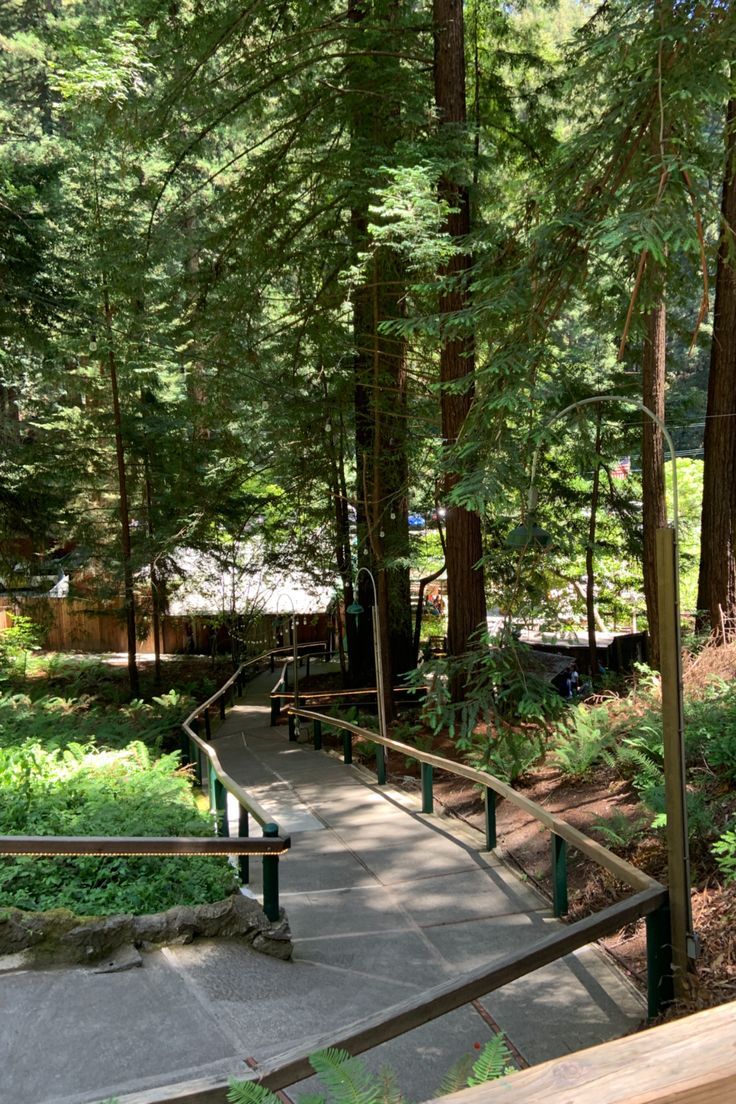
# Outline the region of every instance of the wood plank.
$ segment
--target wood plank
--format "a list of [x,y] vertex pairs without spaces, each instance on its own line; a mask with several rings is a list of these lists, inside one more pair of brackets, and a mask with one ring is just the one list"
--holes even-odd
[[455,762],[434,754],[422,751],[412,746],[378,734],[349,722],[310,710],[289,708],[289,712],[304,718],[321,721],[325,725],[340,728],[416,760],[488,787],[527,813],[631,888],[640,890],[661,884],[644,872],[615,854],[568,823],[542,807],[494,776],[464,764]]
[[44,855],[48,856],[69,855],[191,855],[195,854],[216,855],[244,854],[257,855],[286,853],[291,845],[290,837],[182,837],[40,836],[0,836],[0,854],[13,855]]
[[729,1003],[661,1026],[527,1069],[502,1079],[440,1098],[441,1104],[610,1104],[725,1104],[736,1099],[736,1003]]

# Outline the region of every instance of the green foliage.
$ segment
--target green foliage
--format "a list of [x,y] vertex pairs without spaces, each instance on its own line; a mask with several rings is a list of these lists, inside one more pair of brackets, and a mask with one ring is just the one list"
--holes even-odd
[[0,668],[16,666],[20,668],[21,677],[25,677],[28,653],[40,646],[41,636],[41,631],[31,618],[21,615],[14,615],[12,625],[0,632]]
[[598,818],[593,821],[593,826],[609,846],[626,850],[639,838],[650,823],[650,817],[638,817],[632,818],[623,813],[615,812],[606,818]]
[[732,882],[736,880],[736,829],[730,827],[712,845],[711,850],[716,859],[718,867],[727,882]]
[[614,738],[607,710],[604,706],[589,708],[583,705],[577,705],[570,709],[561,723],[557,727],[554,738],[553,757],[563,773],[575,777],[582,777],[603,760],[603,752],[609,749]]
[[[89,744],[71,743],[51,750],[29,743],[0,751],[0,833],[44,835],[211,835],[212,819],[196,810],[187,773],[180,771],[176,754],[153,759],[144,743],[135,742],[119,751],[96,749]],[[4,903],[34,912],[64,906],[79,914],[106,915],[121,912],[143,913],[157,911],[179,904],[195,904],[220,899],[235,889],[234,871],[225,859],[195,856],[177,857],[69,857],[50,859],[29,856],[7,859],[0,870],[0,894]]]
[[[385,1071],[380,1077],[374,1077],[360,1060],[351,1056],[348,1052],[334,1048],[318,1052],[310,1057],[310,1063],[327,1090],[327,1095],[311,1094],[300,1096],[297,1104],[405,1104],[404,1097],[398,1092],[392,1071]],[[439,1096],[501,1078],[514,1071],[511,1061],[511,1053],[502,1035],[495,1035],[485,1044],[475,1058],[472,1054],[461,1059],[446,1075],[438,1091]],[[230,1104],[279,1104],[276,1094],[254,1082],[231,1080],[227,1098]]]

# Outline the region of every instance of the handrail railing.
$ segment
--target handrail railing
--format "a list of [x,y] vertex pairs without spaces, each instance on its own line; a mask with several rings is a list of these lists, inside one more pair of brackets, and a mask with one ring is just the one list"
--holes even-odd
[[[521,808],[535,819],[635,890],[643,890],[662,885],[658,881],[609,850],[567,822],[556,816],[493,775],[461,763],[422,750],[339,718],[302,708],[288,711],[321,725],[336,727],[414,759],[424,765],[438,768],[465,778],[504,798]],[[495,847],[495,840],[487,840],[489,851]],[[423,791],[429,789],[424,778]],[[431,812],[428,807],[423,812]]]
[[[262,826],[264,837],[279,841],[283,846],[283,854],[290,846],[290,839],[280,835],[279,826],[265,809],[238,783],[225,770],[215,749],[209,741],[211,736],[209,707],[219,701],[221,720],[225,717],[227,695],[231,694],[234,703],[236,693],[241,694],[246,670],[272,658],[270,650],[240,664],[231,677],[208,699],[194,710],[181,725],[186,739],[181,753],[194,765],[197,782],[209,793],[210,807],[216,818],[218,836],[229,837],[229,822],[227,810],[227,793],[231,794],[239,805],[238,838],[250,840],[250,815]],[[250,880],[249,854],[263,853],[263,908],[269,920],[276,921],[280,916],[278,870],[278,858],[275,854],[260,852],[240,852],[239,873],[243,883],[248,884]],[[198,732],[200,715],[205,719],[205,740]]]
[[[671,998],[671,970],[665,949],[670,940],[667,889],[655,879],[491,774],[422,750],[342,719],[307,709],[290,707],[290,714],[313,721],[315,750],[322,747],[322,725],[343,730],[343,756],[346,763],[352,762],[352,736],[362,737],[380,748],[381,754],[377,756],[377,780],[381,785],[386,779],[385,750],[394,750],[421,763],[422,813],[433,812],[433,771],[435,767],[469,780],[483,787],[485,798],[485,824],[486,846],[489,851],[496,848],[496,798],[500,796],[519,807],[550,830],[552,842],[551,853],[554,915],[559,917],[567,912],[567,843],[635,891],[637,901],[642,893],[659,902],[647,915],[648,1000],[649,1016],[655,1016],[663,1003]],[[578,929],[576,924],[567,930]]]

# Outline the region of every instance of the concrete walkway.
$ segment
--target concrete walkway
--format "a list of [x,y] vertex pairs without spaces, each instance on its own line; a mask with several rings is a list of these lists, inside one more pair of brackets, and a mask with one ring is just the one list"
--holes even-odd
[[[285,727],[269,728],[268,691],[276,677],[266,673],[247,686],[245,701],[232,710],[214,737],[225,769],[257,798],[292,839],[292,852],[280,862],[281,902],[288,914],[295,943],[294,962],[282,964],[231,941],[204,941],[145,954],[142,969],[99,975],[86,968],[7,971],[0,980],[0,1104],[85,1104],[190,1079],[242,1075],[254,1064],[341,1029],[356,1019],[379,1012],[424,989],[537,940],[556,924],[547,905],[494,855],[482,851],[483,837],[451,819],[418,814],[418,800],[390,787],[378,787],[368,772],[288,740]],[[373,1051],[364,1058],[373,1069],[391,1067],[409,1101],[433,1096],[450,1065],[500,1028],[530,1064],[622,1035],[643,1019],[644,1003],[625,978],[594,948],[587,948]],[[251,859],[253,892],[260,893],[260,862]]]

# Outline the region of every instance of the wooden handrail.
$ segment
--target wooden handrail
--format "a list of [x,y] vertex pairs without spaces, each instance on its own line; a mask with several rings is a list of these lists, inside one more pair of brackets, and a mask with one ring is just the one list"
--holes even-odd
[[273,818],[258,802],[225,771],[213,746],[207,741],[202,739],[190,724],[233,685],[245,669],[270,658],[271,652],[266,652],[253,659],[240,664],[238,668],[222,687],[205,702],[200,705],[187,717],[182,726],[188,737],[207,757],[215,774],[225,789],[234,796],[241,806],[249,811],[261,825],[272,822]]
[[110,856],[117,855],[161,856],[170,855],[277,855],[285,854],[291,846],[290,837],[172,837],[136,836],[132,837],[60,836],[0,836],[0,854],[49,856],[70,855]]
[[661,883],[625,860],[616,855],[601,844],[523,795],[501,780],[490,774],[477,769],[413,747],[347,721],[310,710],[290,707],[288,711],[296,716],[318,721],[327,726],[336,727],[414,759],[485,786],[514,804],[616,877],[625,884],[637,891],[660,887]]

